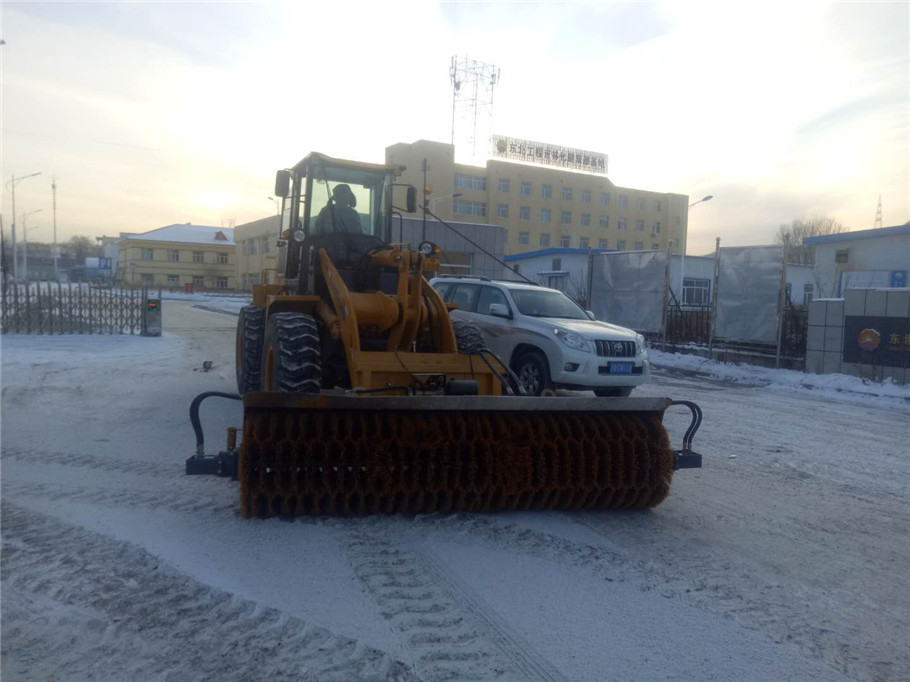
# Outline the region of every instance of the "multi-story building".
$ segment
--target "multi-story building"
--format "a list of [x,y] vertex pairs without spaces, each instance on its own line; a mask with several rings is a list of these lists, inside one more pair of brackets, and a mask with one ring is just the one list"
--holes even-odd
[[237,247],[236,279],[241,290],[249,292],[254,284],[275,282],[276,244],[279,234],[280,224],[280,216],[271,216],[235,227],[234,236]]
[[175,224],[144,233],[125,236],[117,242],[118,250],[116,273],[116,281],[127,286],[151,286],[176,289],[183,289],[190,283],[195,290],[227,291],[237,289],[235,245],[232,229],[186,224]]
[[[605,175],[568,170],[563,168],[490,159],[484,168],[454,163],[454,145],[424,140],[412,144],[400,143],[386,148],[385,162],[406,167],[398,182],[415,186],[419,197],[425,186],[428,209],[441,218],[502,226],[507,232],[505,254],[516,254],[550,247],[591,249],[638,250],[672,247],[673,253],[684,252],[687,234],[688,196],[615,186]],[[402,197],[396,193],[396,206],[406,205]]]

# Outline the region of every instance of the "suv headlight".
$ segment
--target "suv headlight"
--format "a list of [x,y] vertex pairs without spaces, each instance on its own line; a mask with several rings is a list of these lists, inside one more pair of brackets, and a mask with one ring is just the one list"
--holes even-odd
[[558,338],[569,347],[575,350],[592,353],[596,351],[595,346],[593,342],[576,333],[562,330],[556,328],[555,333]]
[[647,349],[646,342],[644,336],[640,334],[636,334],[636,340],[637,354],[641,355],[647,353]]

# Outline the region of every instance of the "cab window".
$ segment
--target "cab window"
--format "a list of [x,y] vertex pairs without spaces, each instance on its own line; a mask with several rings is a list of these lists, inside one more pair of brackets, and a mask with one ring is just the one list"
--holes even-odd
[[440,282],[433,284],[433,287],[444,301],[447,300],[448,295],[453,286],[453,282]]
[[494,303],[504,304],[509,310],[508,302],[504,294],[497,288],[489,286],[483,286],[477,304],[477,313],[487,315],[489,315],[490,305]]
[[480,286],[476,284],[470,284],[458,283],[455,288],[454,292],[451,296],[451,302],[457,304],[459,310],[473,312]]

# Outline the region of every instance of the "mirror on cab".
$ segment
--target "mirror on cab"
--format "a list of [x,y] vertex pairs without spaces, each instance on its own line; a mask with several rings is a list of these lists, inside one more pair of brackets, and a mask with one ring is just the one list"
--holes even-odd
[[407,190],[406,201],[406,212],[411,213],[416,212],[416,188],[413,186],[408,186]]
[[593,321],[596,321],[596,316],[593,311],[589,310],[585,310],[585,314]]
[[285,198],[288,196],[290,184],[290,172],[287,170],[280,170],[276,172],[275,191],[275,196],[278,197]]
[[489,315],[507,319],[511,319],[512,316],[508,308],[505,304],[499,303],[491,303],[489,309]]

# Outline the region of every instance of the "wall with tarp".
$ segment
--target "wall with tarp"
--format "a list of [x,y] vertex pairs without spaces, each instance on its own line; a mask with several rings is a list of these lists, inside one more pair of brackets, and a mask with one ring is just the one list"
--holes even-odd
[[589,275],[589,307],[600,320],[630,328],[640,332],[662,332],[667,294],[667,251],[657,250],[592,254]]
[[725,247],[720,249],[720,259],[716,292],[716,313],[713,337],[717,339],[777,345],[778,310],[781,282],[782,246],[761,246],[757,247]]

